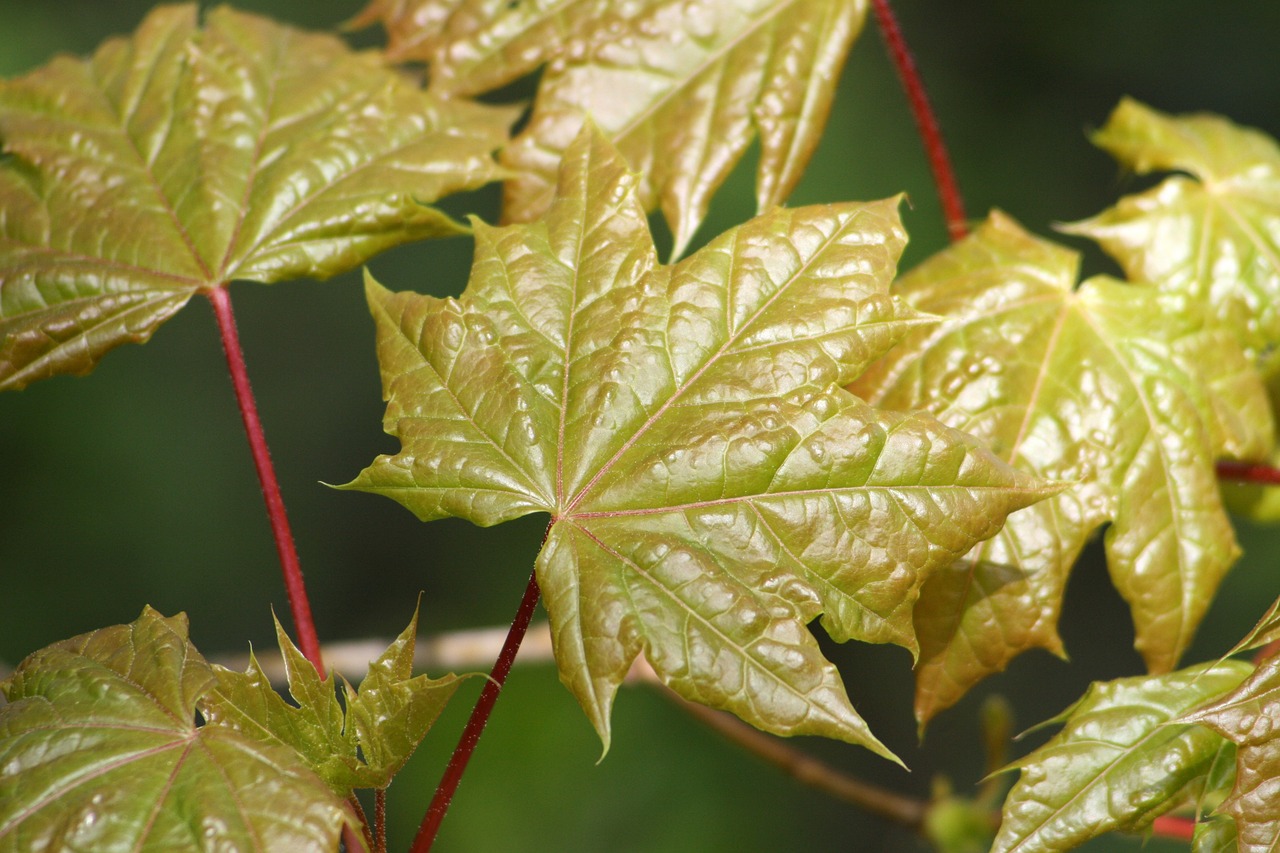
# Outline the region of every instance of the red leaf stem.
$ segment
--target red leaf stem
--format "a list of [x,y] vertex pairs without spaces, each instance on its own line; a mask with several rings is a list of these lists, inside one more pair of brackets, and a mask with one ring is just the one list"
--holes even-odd
[[951,239],[955,241],[968,235],[968,226],[963,203],[940,128],[929,102],[926,91],[891,8],[888,0],[872,0],[879,27],[909,100],[932,171]]
[[411,847],[411,853],[428,853],[435,839],[459,783],[513,663],[540,597],[540,592],[535,573],[531,574],[527,587],[505,641],[484,688],[466,725]]
[[1217,462],[1216,469],[1219,478],[1241,482],[1266,485],[1280,485],[1280,469],[1263,464],[1227,461]]
[[1187,818],[1169,815],[1162,815],[1154,820],[1152,827],[1153,834],[1157,836],[1190,841],[1194,839],[1195,827],[1195,821]]
[[374,853],[387,853],[386,822],[386,813],[387,797],[385,788],[375,789],[375,803],[374,832],[375,836],[373,848]]
[[235,393],[250,446],[252,456],[261,486],[283,574],[284,582],[300,649],[321,675],[325,676],[320,644],[314,623],[294,542],[289,526],[283,501],[250,385],[229,295],[225,287],[216,287],[204,292],[214,309]]

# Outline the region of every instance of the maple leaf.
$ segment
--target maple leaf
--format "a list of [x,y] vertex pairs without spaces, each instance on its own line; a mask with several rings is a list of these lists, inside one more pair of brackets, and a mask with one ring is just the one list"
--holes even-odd
[[345,710],[338,702],[332,680],[321,678],[314,666],[297,649],[277,621],[275,629],[291,694],[298,706],[290,705],[276,692],[252,653],[248,670],[241,674],[215,665],[216,686],[201,699],[198,707],[209,724],[244,733],[247,737],[288,746],[343,799],[350,796],[355,788],[385,788],[411,755],[463,679],[453,675],[433,680],[424,675],[411,677],[418,616],[416,611],[409,625],[382,655],[369,665],[368,673],[357,690],[344,680]]
[[186,615],[165,618],[147,607],[136,622],[103,629],[49,646],[28,657],[2,686],[9,704],[0,706],[0,848],[7,850],[139,850],[200,851],[209,849],[211,838],[231,850],[333,851],[344,824],[358,830],[360,823],[349,807],[306,766],[294,750],[222,726],[194,723],[197,705],[215,687],[215,673],[188,640]]
[[974,440],[921,415],[877,412],[841,388],[910,329],[932,322],[886,293],[904,238],[894,200],[774,211],[726,233],[677,266],[659,265],[632,175],[607,139],[588,128],[566,154],[556,201],[543,222],[498,228],[475,223],[476,257],[466,294],[459,300],[390,293],[369,281],[387,409],[384,428],[401,440],[401,452],[380,457],[347,487],[388,495],[425,520],[454,515],[486,526],[537,511],[552,517],[536,566],[561,675],[608,746],[610,710],[618,687],[639,653],[681,696],[732,712],[769,732],[831,735],[889,755],[849,704],[841,679],[805,626],[816,617],[835,640],[860,639],[914,647],[910,607],[925,576],[997,530],[1007,513],[1055,491],[997,461]]
[[390,54],[430,62],[431,89],[451,93],[475,93],[503,86],[545,65],[529,124],[502,153],[502,162],[518,174],[506,183],[504,217],[509,221],[530,221],[542,215],[551,203],[560,158],[589,114],[643,176],[637,192],[647,210],[660,206],[673,231],[675,257],[681,254],[704,217],[711,197],[758,135],[761,153],[757,174],[757,208],[763,211],[785,199],[799,179],[821,135],[844,60],[866,17],[866,0],[753,0],[729,3],[680,0],[654,0],[625,4],[586,0],[551,0],[513,4],[491,0],[373,0],[355,23],[384,22],[391,36]]
[[[1001,533],[927,581],[916,609],[915,626],[921,647],[915,709],[922,724],[1025,649],[1040,647],[1062,654],[1057,625],[1067,574],[1094,529],[1111,521],[1105,540],[1111,577],[1133,612],[1137,647],[1155,673],[1174,668],[1238,550],[1231,526],[1218,498],[1213,463],[1218,454],[1252,454],[1270,446],[1272,428],[1262,383],[1229,333],[1213,323],[1187,297],[1096,277],[1076,287],[1076,253],[1028,235],[1009,218],[996,212],[970,237],[951,246],[901,279],[895,291],[914,307],[946,318],[934,328],[918,330],[850,387],[873,405],[930,411],[945,423],[984,439],[998,456],[1043,478],[1076,484],[1073,489],[1011,516]],[[1203,376],[1206,364],[1216,373],[1212,382]]]
[[0,160],[0,389],[22,387],[38,378],[90,371],[104,352],[124,342],[143,342],[195,293],[241,278],[269,282],[302,277],[324,278],[349,269],[382,249],[413,239],[458,232],[462,227],[426,203],[449,193],[481,185],[496,176],[490,152],[504,141],[513,112],[425,94],[382,65],[374,54],[355,54],[332,36],[303,32],[223,7],[211,11],[200,29],[194,3],[154,9],[132,37],[109,40],[87,61],[62,56],[24,77],[0,82],[0,138],[9,157]]
[[1263,359],[1280,344],[1280,147],[1267,135],[1209,114],[1172,117],[1130,99],[1123,99],[1093,140],[1139,174],[1155,171],[1179,172],[1145,193],[1123,198],[1116,206],[1091,219],[1064,228],[1096,240],[1121,264],[1129,278],[1192,295],[1237,332],[1249,355]]
[[1203,723],[1237,745],[1236,782],[1231,794],[1217,810],[1232,816],[1236,821],[1238,850],[1242,853],[1272,853],[1280,848],[1280,755],[1280,738],[1276,730],[1276,720],[1280,718],[1280,661],[1273,657],[1262,662],[1244,683],[1231,692],[1181,717],[1181,722]]
[[1237,686],[1249,672],[1248,664],[1233,661],[1194,667],[1165,675],[1128,678],[1092,685],[1081,700],[1045,725],[1063,723],[1063,730],[1035,751],[1004,769],[1021,769],[1020,778],[1009,793],[993,853],[1053,853],[1073,849],[1091,838],[1116,829],[1137,830],[1196,795],[1216,773],[1229,744],[1201,727],[1178,721],[1181,714],[1212,696],[1219,695]]

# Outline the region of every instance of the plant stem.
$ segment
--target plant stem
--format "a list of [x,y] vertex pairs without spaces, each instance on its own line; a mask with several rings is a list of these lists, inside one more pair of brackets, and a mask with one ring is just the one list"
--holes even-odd
[[1216,469],[1219,478],[1240,482],[1267,485],[1280,485],[1280,469],[1264,464],[1229,461],[1217,462]]
[[490,679],[482,691],[457,745],[411,847],[411,853],[426,853],[430,850],[459,783],[513,663],[540,596],[535,570],[531,575],[524,594],[503,646],[490,674]]
[[373,848],[375,853],[387,853],[386,824],[386,788],[377,788],[375,792],[375,807],[374,830],[375,838]]
[[[359,820],[365,848],[374,851],[374,838],[370,828],[366,812],[354,793],[346,800]],[[343,827],[343,841],[348,851],[358,851],[360,847],[360,837],[350,825]]]
[[252,456],[261,486],[283,574],[285,586],[300,649],[316,668],[321,677],[325,676],[320,644],[314,623],[293,538],[262,426],[250,385],[228,291],[225,287],[216,287],[204,292],[213,306],[236,397],[249,442]]
[[725,713],[685,700],[669,688],[655,682],[664,694],[687,712],[737,745],[763,759],[804,784],[917,832],[921,830],[929,806],[927,802],[881,789],[849,776],[814,757],[797,750]]
[[908,98],[933,174],[951,240],[955,241],[967,236],[968,226],[963,203],[940,128],[929,102],[924,85],[889,4],[889,0],[872,0],[878,24]]
[[1195,822],[1187,818],[1169,815],[1162,815],[1154,820],[1152,827],[1153,834],[1163,837],[1189,841],[1193,840],[1195,831]]

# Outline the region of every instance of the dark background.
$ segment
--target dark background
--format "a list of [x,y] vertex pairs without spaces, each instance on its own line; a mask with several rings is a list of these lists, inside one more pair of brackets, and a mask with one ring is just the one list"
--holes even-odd
[[[90,379],[58,378],[0,397],[0,661],[12,665],[29,652],[66,636],[135,618],[144,604],[191,615],[193,638],[206,655],[271,647],[270,605],[287,614],[273,549],[209,306],[197,297],[146,346],[113,350]],[[1137,185],[1085,137],[1126,93],[1167,112],[1209,110],[1280,135],[1280,4],[1269,1],[1081,0],[1067,3],[900,1],[897,10],[936,105],[972,218],[998,206],[1036,232],[1095,213]],[[392,636],[402,628],[422,590],[424,631],[434,632],[509,622],[524,586],[545,520],[535,517],[484,531],[454,519],[425,525],[385,498],[328,490],[320,482],[344,482],[396,442],[380,433],[382,410],[372,332],[356,272],[331,281],[232,286],[243,343],[324,639]],[[694,851],[797,850],[907,851],[919,848],[909,835],[802,787],[722,741],[645,688],[624,688],[615,711],[615,745],[601,764],[595,734],[549,666],[515,671],[441,833],[442,851]],[[909,775],[857,748],[815,741],[799,743],[843,768],[901,791],[925,797],[936,773],[966,792],[982,774],[976,712],[982,696],[999,691],[1013,701],[1020,729],[1056,713],[1079,696],[1089,681],[1140,673],[1127,610],[1111,589],[1096,544],[1073,573],[1062,624],[1071,664],[1037,651],[1027,654],[933,724],[922,749],[915,742],[908,655],[899,648],[832,647],[856,704],[876,733],[914,769]],[[854,48],[824,142],[792,204],[910,194],[908,267],[945,244],[945,230],[910,114],[873,23]],[[20,74],[60,51],[89,52],[104,36],[131,31],[151,3],[92,0],[0,0],[0,75]],[[1214,658],[1232,645],[1277,594],[1275,531],[1248,527],[1240,532],[1247,552],[1224,586],[1187,661]],[[405,849],[479,686],[468,684],[391,790],[392,849]],[[465,283],[471,243],[460,239],[409,247],[375,258],[369,267],[390,288],[457,294]],[[358,11],[355,0],[256,0],[241,5],[313,29],[331,26]],[[750,212],[752,162],[719,195],[702,237],[739,223]],[[489,189],[449,205],[495,219],[497,193]],[[1139,850],[1140,841],[1111,837],[1088,846],[1093,852]],[[1086,271],[1111,271],[1100,255],[1090,253]],[[1145,848],[1156,853],[1184,847],[1157,840]]]

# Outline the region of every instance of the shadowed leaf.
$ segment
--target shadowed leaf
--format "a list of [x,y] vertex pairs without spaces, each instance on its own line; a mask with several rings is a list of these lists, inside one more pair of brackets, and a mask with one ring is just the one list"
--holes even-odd
[[9,704],[0,708],[0,849],[25,851],[70,850],[205,851],[213,847],[249,851],[334,851],[343,825],[359,826],[345,804],[290,750],[219,726],[194,724],[197,703],[215,688],[215,673],[188,641],[186,617],[164,618],[148,607],[134,623],[106,628],[54,644],[26,658],[4,687]]
[[606,139],[588,130],[567,154],[556,203],[543,222],[495,229],[476,224],[477,252],[468,291],[458,300],[390,293],[369,283],[387,406],[385,429],[401,439],[401,452],[380,457],[348,487],[392,496],[425,520],[455,515],[486,526],[540,510],[553,518],[536,568],[552,627],[559,670],[607,744],[613,696],[633,661],[642,652],[664,681],[690,700],[727,709],[769,732],[830,735],[889,754],[869,733],[805,624],[819,616],[832,638],[892,642],[914,649],[910,608],[925,577],[998,529],[1006,513],[1055,491],[999,462],[970,439],[925,416],[878,412],[840,388],[911,329],[931,322],[886,293],[904,239],[894,200],[774,211],[726,233],[675,267],[658,264],[633,177]]
[[1199,666],[1164,675],[1121,679],[1092,685],[1085,697],[1050,723],[1062,722],[1064,729],[1044,745],[1006,769],[1021,769],[1020,778],[1009,793],[993,853],[1048,853],[1073,849],[1091,838],[1116,829],[1140,830],[1161,814],[1197,798],[1222,749],[1222,739],[1199,726],[1173,723],[1188,709],[1239,684],[1250,670],[1247,664],[1231,661],[1215,665]]
[[1217,810],[1235,818],[1239,853],[1272,853],[1280,849],[1280,744],[1277,727],[1280,722],[1280,660],[1273,657],[1261,663],[1248,679],[1231,693],[1181,717],[1181,721],[1202,723],[1237,745],[1236,782],[1231,794]]
[[1139,648],[1152,672],[1171,670],[1188,644],[1222,577],[1238,553],[1232,528],[1218,498],[1213,463],[1218,454],[1247,454],[1270,445],[1272,428],[1261,382],[1229,334],[1213,324],[1186,297],[1098,278],[1075,288],[1077,259],[1073,252],[1030,236],[998,212],[968,238],[943,251],[901,279],[895,291],[916,308],[945,318],[935,328],[918,330],[850,387],[876,406],[930,411],[946,424],[984,439],[998,457],[1043,478],[1076,484],[1070,490],[1011,516],[1001,533],[927,581],[914,616],[922,654],[917,673],[916,712],[922,723],[959,699],[970,687],[1030,647],[1062,653],[1057,626],[1067,574],[1092,532],[1107,521],[1106,551],[1113,581],[1132,609]]
[[651,0],[627,4],[586,0],[537,0],[512,4],[487,0],[374,0],[356,20],[357,25],[383,20],[390,34],[392,56],[430,61],[431,89],[453,93],[475,93],[500,87],[545,65],[529,125],[502,154],[503,163],[519,174],[507,183],[504,216],[510,221],[530,221],[542,215],[551,203],[560,158],[589,115],[642,175],[637,194],[646,209],[661,208],[673,231],[676,256],[680,255],[705,215],[710,198],[757,137],[762,155],[757,172],[757,201],[761,211],[783,201],[798,181],[821,135],[844,60],[866,17],[866,0],[741,0],[734,2]]
[[0,389],[22,387],[38,378],[90,371],[104,352],[124,342],[143,342],[195,293],[239,278],[268,282],[305,277],[323,278],[354,267],[379,250],[422,237],[457,233],[461,227],[428,204],[446,194],[482,185],[496,175],[490,152],[502,143],[512,112],[423,94],[369,54],[353,53],[334,37],[300,31],[223,7],[212,10],[200,29],[195,4],[157,7],[132,37],[109,40],[87,61],[63,56],[22,77],[0,82],[0,144],[13,156],[0,161]]

